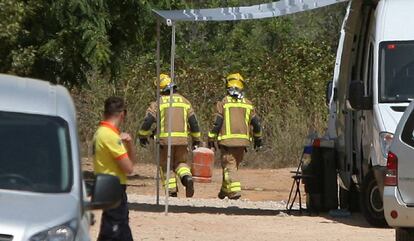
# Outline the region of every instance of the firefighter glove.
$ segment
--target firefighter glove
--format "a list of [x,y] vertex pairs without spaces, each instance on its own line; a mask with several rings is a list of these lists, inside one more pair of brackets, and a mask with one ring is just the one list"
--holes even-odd
[[262,148],[263,145],[262,140],[261,138],[254,138],[254,148],[257,152],[258,151]]
[[197,149],[200,145],[200,141],[193,141],[192,145],[193,149]]
[[149,142],[148,138],[144,137],[143,137],[139,139],[141,147],[147,147],[145,146],[149,144]]
[[215,148],[215,142],[213,141],[209,141],[208,144],[208,148],[210,149]]

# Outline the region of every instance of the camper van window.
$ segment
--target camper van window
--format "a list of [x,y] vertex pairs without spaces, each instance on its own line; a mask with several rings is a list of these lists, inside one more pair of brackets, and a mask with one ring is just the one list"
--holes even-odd
[[4,189],[48,193],[58,193],[70,191],[72,182],[71,159],[68,129],[67,123],[63,119],[55,117],[7,112],[0,112],[0,189]]
[[371,96],[372,92],[372,88],[373,72],[373,44],[371,43],[369,48],[368,65],[368,73],[366,84],[366,96]]
[[407,102],[414,97],[414,42],[410,41],[410,42],[405,41],[403,42],[384,42],[380,44],[379,85],[379,102]]
[[407,121],[406,120],[406,125],[405,125],[401,135],[401,140],[405,143],[412,147],[414,147],[414,112],[411,112],[411,113]]

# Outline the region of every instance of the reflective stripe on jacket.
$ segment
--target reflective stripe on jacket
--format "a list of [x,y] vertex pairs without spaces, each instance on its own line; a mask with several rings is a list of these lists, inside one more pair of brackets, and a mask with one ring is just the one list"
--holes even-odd
[[[220,145],[231,146],[249,146],[251,139],[251,131],[250,127],[252,118],[256,116],[255,112],[254,107],[250,101],[246,98],[238,99],[228,96],[226,96],[222,101],[217,103],[217,109],[216,118],[223,120],[220,127],[216,126],[209,134],[209,139],[217,139]],[[255,136],[260,135],[260,133],[254,133]]]
[[227,96],[226,101],[223,105],[223,110],[224,124],[221,131],[218,136],[219,141],[223,140],[232,139],[244,139],[250,141],[250,125],[251,113],[253,109],[252,104],[246,102],[246,99],[237,99]]
[[[172,117],[171,135],[172,139],[172,145],[187,145],[189,135],[191,135],[193,139],[198,140],[201,136],[199,128],[198,123],[191,105],[189,101],[184,97],[179,94],[174,93],[172,97],[172,103],[170,103],[170,95],[161,96],[160,101],[160,141],[161,145],[166,145],[169,134],[168,121],[169,110],[170,106],[172,107],[171,111]],[[150,106],[147,111],[147,116],[152,116],[154,121],[156,120],[157,111],[158,107],[156,102],[152,102]],[[142,136],[146,136],[151,132],[146,128],[141,128],[138,134]],[[152,124],[147,126],[151,126]]]

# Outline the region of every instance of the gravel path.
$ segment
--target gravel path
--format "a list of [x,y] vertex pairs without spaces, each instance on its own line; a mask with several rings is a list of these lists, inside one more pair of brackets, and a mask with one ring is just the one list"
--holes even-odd
[[[222,209],[251,209],[262,210],[281,211],[285,211],[286,205],[286,201],[250,201],[245,199],[235,200],[231,200],[227,198],[223,199],[224,200],[217,199],[183,198],[169,198],[169,204],[172,208],[177,207],[181,207],[202,208],[204,207]],[[144,195],[129,194],[128,198],[130,203],[134,204],[141,204],[156,205],[156,199],[154,196]],[[160,200],[160,205],[164,206],[165,201],[165,197],[161,195]],[[295,202],[294,209],[298,209],[300,204],[296,203]]]

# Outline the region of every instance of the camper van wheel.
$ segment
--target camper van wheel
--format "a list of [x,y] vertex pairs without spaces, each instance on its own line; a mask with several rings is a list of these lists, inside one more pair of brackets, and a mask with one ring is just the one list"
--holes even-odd
[[383,203],[379,188],[377,184],[376,180],[372,171],[370,171],[366,176],[362,184],[360,196],[360,206],[362,213],[367,221],[372,225],[376,227],[386,227],[387,225],[384,215]]

